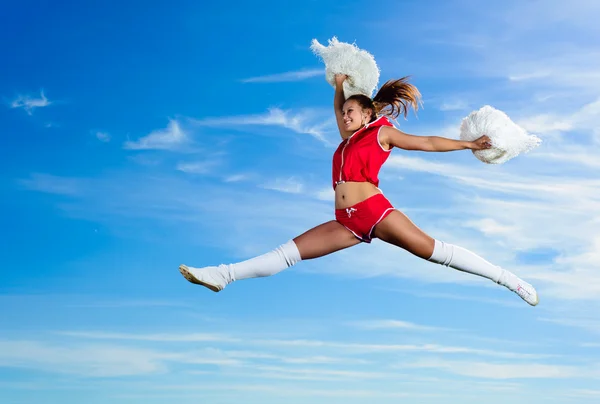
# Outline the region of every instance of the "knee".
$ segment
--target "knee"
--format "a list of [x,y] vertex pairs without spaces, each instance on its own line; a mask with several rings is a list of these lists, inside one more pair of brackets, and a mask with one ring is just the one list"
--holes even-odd
[[442,265],[449,266],[452,260],[454,253],[454,246],[452,245],[436,239],[433,239],[433,244],[431,253],[427,260]]

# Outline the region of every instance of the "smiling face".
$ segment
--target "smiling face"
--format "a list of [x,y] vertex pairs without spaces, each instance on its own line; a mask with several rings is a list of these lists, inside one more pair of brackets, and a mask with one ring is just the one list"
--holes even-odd
[[371,111],[363,109],[357,101],[353,99],[350,99],[344,103],[343,110],[342,109],[344,124],[344,129],[347,131],[353,132],[361,128],[362,126],[370,121],[370,117]]

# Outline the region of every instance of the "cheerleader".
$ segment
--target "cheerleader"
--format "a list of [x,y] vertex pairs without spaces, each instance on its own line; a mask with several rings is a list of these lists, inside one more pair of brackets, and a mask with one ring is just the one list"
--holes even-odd
[[343,74],[335,74],[334,108],[338,127],[342,139],[333,156],[332,169],[332,186],[335,192],[335,219],[319,225],[288,241],[269,252],[242,262],[197,268],[185,265],[179,267],[181,274],[190,282],[204,286],[215,292],[219,292],[232,282],[252,278],[272,276],[305,260],[315,259],[363,243],[369,243],[375,238],[403,249],[427,261],[486,278],[514,292],[532,307],[538,304],[538,295],[533,287],[508,270],[495,265],[467,249],[431,237],[415,225],[408,217],[393,206],[379,188],[379,171],[388,158],[393,148],[413,151],[436,152],[446,152],[463,150],[478,151],[492,148],[490,137],[483,135],[472,141],[458,140],[434,136],[416,136],[405,133],[394,127],[390,120],[402,115],[406,116],[410,108],[417,110],[421,96],[417,88],[405,78],[387,81],[372,98],[363,94],[354,94],[346,98],[344,91],[344,83],[349,77]]

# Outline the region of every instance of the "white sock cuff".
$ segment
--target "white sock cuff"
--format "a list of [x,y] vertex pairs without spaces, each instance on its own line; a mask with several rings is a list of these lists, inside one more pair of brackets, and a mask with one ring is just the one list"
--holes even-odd
[[289,267],[294,265],[302,260],[299,250],[292,238],[291,240],[280,246],[282,252]]
[[428,260],[435,263],[447,266],[452,262],[454,251],[453,245],[445,243],[442,241],[434,239],[435,245],[434,243],[434,248],[433,252],[431,256]]
[[231,277],[232,280],[237,280],[251,278],[271,276],[298,263],[301,259],[300,253],[294,241],[290,240],[271,251],[256,257],[237,263],[229,265]]

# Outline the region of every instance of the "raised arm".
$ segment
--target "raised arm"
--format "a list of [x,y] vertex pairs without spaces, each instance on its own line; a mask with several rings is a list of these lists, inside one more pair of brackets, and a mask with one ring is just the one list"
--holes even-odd
[[336,83],[334,99],[334,108],[335,112],[336,120],[341,137],[344,139],[348,138],[352,133],[344,130],[343,108],[345,101],[345,97],[343,89],[343,83],[348,76],[341,74],[336,74],[335,77],[335,83]]
[[430,152],[444,152],[469,149],[470,150],[481,150],[490,148],[492,146],[488,136],[483,136],[474,141],[464,141],[435,136],[418,136],[407,134],[395,128],[386,126],[381,128],[379,139],[381,146],[387,150],[396,147],[407,150],[423,151]]

